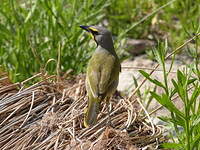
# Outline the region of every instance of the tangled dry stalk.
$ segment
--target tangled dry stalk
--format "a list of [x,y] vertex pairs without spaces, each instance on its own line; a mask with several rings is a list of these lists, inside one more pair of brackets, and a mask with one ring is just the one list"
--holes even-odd
[[66,80],[58,79],[54,76],[45,76],[40,73],[32,78],[40,76],[44,80],[24,89],[24,85],[29,79],[21,83],[1,85],[0,92],[0,149],[5,150],[22,150],[20,149],[29,150],[65,149],[74,150],[84,150],[93,149],[97,150],[110,149],[123,149],[132,150],[151,145],[155,147],[162,138],[160,127],[153,126],[136,113],[140,106],[134,98],[128,99],[130,100],[120,98],[119,96],[115,95],[111,102],[112,115],[111,113],[113,128],[106,126],[108,118],[107,118],[105,106],[103,106],[101,114],[99,115],[98,124],[91,128],[83,128],[83,113],[87,103],[87,98],[84,83],[84,76],[82,75],[75,77],[70,77]]

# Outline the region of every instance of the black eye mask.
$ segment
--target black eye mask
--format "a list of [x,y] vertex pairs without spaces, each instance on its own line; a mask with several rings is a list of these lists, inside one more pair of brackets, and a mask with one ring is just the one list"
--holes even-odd
[[97,31],[90,30],[90,32],[94,35],[99,35],[99,32]]

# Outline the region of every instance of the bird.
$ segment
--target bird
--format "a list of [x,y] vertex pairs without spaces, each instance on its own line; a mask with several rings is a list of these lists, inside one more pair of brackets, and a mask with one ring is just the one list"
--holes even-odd
[[89,26],[82,25],[79,27],[83,29],[86,31],[91,35],[93,40],[96,42],[97,46],[90,59],[87,66],[86,77],[86,88],[88,99],[88,105],[84,112],[84,125],[86,128],[94,126],[97,122],[97,117],[99,113],[101,108],[102,102],[106,102],[107,111],[109,116],[109,124],[111,124],[111,121],[109,107],[109,101],[112,96],[116,90],[118,85],[119,78],[119,74],[121,70],[121,67],[119,59],[115,51],[111,32],[105,28],[100,26],[93,25]]

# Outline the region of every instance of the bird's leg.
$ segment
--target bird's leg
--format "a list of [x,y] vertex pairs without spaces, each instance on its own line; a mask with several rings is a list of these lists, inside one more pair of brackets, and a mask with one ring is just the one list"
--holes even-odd
[[110,101],[106,100],[106,105],[108,118],[107,126],[110,127],[108,126],[113,127],[111,120],[111,113],[109,107],[109,102]]

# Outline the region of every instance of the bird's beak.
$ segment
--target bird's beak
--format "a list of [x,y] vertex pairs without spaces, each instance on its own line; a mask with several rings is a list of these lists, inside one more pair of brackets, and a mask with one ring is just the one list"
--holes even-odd
[[81,26],[79,27],[87,31],[88,32],[90,32],[89,26],[90,28],[90,26],[79,25]]
[[79,27],[87,31],[92,38],[94,41],[95,39],[95,41],[98,47],[98,44],[95,38],[95,36],[93,32],[96,31],[97,33],[98,30],[90,26],[79,25],[81,26]]

